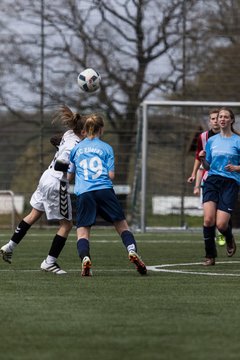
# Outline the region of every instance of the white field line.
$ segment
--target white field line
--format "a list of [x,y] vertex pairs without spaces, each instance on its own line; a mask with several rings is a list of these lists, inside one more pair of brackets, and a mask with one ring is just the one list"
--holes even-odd
[[[148,271],[160,272],[175,273],[184,274],[195,275],[216,276],[223,276],[236,277],[240,277],[240,272],[239,274],[235,273],[226,273],[218,272],[220,273],[212,272],[191,271],[188,270],[168,269],[165,268],[174,267],[179,267],[187,266],[185,267],[191,266],[200,265],[203,263],[199,262],[195,262],[197,263],[188,263],[170,264],[166,264],[151,266],[147,266]],[[219,264],[240,264],[240,261],[220,261],[216,263]]]
[[[149,239],[136,239],[137,243],[147,243],[152,244],[156,243],[161,243],[166,244],[164,243],[171,244],[188,244],[193,243],[193,242],[197,244],[199,243],[203,243],[203,240],[191,240],[193,239],[185,240],[178,240],[172,239],[174,240],[166,239],[153,240]],[[93,239],[98,236],[94,235],[93,234],[93,238],[92,237],[91,242],[96,243],[116,243],[121,242],[120,236],[118,240],[107,239],[101,239],[103,240]],[[37,237],[39,238],[39,234],[28,234],[26,238],[27,241],[37,242],[41,241],[38,238],[37,240],[33,239]],[[44,234],[40,236],[44,238],[49,238],[49,240],[52,240],[53,236],[53,234]],[[74,240],[68,238],[67,242],[70,243],[76,243],[77,239],[76,240],[76,236]],[[6,242],[9,240],[7,236],[3,234],[0,234],[0,238],[4,237]]]

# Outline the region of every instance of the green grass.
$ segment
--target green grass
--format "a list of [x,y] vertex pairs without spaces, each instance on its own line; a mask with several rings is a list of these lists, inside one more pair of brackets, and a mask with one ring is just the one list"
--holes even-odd
[[[240,311],[240,260],[238,251],[232,260],[226,257],[224,247],[218,248],[218,263],[215,267],[205,268],[201,265],[179,265],[163,268],[167,270],[177,270],[182,272],[164,272],[150,271],[148,276],[142,278],[128,261],[124,248],[117,236],[112,230],[94,230],[92,234],[91,250],[94,276],[90,278],[80,278],[80,265],[76,250],[74,232],[70,237],[59,260],[60,266],[69,273],[63,277],[39,271],[39,266],[48,251],[54,231],[36,230],[32,229],[24,240],[15,251],[12,266],[0,261],[0,309],[1,313],[0,332],[0,358],[4,360],[56,360],[60,359],[121,360],[150,360],[175,359],[200,360],[209,358],[219,360],[239,359],[240,349],[239,335]],[[148,265],[179,264],[201,262],[204,254],[201,233],[179,232],[174,234],[167,233],[136,235],[139,252]],[[6,231],[0,238],[0,245],[4,244],[11,233]]]

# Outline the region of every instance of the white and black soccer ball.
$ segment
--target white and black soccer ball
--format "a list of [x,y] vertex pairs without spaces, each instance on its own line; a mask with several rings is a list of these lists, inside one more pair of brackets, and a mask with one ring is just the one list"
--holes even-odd
[[88,68],[84,70],[78,75],[78,84],[81,90],[85,92],[93,92],[100,88],[101,77],[99,73],[93,69],[92,68]]

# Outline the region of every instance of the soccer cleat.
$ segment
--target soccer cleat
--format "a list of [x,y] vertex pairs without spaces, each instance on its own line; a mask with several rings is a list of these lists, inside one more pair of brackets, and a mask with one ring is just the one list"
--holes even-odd
[[41,264],[40,268],[42,268],[40,269],[46,272],[51,272],[57,275],[62,275],[67,273],[66,271],[62,270],[58,264],[56,263],[54,263],[48,264],[45,259]]
[[8,263],[11,264],[12,260],[12,256],[13,252],[11,251],[10,250],[8,244],[7,244],[3,246],[2,246],[0,250],[0,255],[1,255],[3,260]]
[[226,249],[227,255],[228,257],[232,257],[235,254],[236,250],[236,245],[234,237],[232,237],[232,241],[226,244]]
[[92,275],[91,264],[92,266],[90,258],[87,256],[85,256],[82,261],[82,269],[81,276],[92,276]]
[[216,237],[216,241],[219,246],[224,246],[226,243],[225,237],[221,234],[218,234]]
[[147,273],[147,269],[144,263],[141,259],[139,255],[134,251],[130,251],[128,255],[130,262],[134,263],[138,272],[142,275],[146,275]]
[[205,258],[205,261],[203,263],[204,266],[211,266],[215,265],[215,258]]

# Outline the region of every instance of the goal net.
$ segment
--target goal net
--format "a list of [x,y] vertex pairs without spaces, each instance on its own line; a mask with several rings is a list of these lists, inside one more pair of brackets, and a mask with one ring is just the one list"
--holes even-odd
[[232,108],[236,116],[235,128],[240,131],[240,102],[164,101],[146,101],[141,104],[139,111],[139,116],[134,177],[131,201],[132,225],[134,229],[143,232],[153,230],[197,228],[202,226],[202,217],[203,213],[200,198],[192,193],[194,184],[188,184],[187,179],[191,176],[194,160],[198,135],[202,132],[209,129],[209,111],[224,106]]

